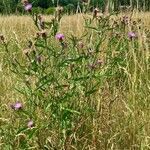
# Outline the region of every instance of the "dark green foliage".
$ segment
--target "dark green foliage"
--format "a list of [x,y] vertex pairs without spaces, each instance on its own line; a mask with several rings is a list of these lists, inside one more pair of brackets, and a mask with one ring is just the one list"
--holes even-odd
[[44,14],[50,15],[54,14],[55,10],[55,8],[54,7],[51,7],[47,8],[44,12]]
[[[65,6],[68,11],[69,14],[70,12],[70,6],[73,5],[74,7],[74,9],[76,9],[78,4],[82,5],[82,0],[48,0],[29,0],[29,2],[33,4],[33,7],[40,7],[44,9],[48,9],[50,7],[56,7],[58,5]],[[134,10],[136,8],[140,10],[149,11],[150,9],[150,1],[148,0],[132,0],[130,4],[130,0],[109,0],[110,2],[110,7],[112,7],[114,6],[113,10],[119,10],[119,6],[127,6],[131,5]],[[22,0],[0,0],[0,13],[7,14],[19,12],[23,13],[22,12],[21,3],[20,1]],[[106,5],[106,1],[104,0],[91,0],[90,2],[90,6],[91,8],[95,7],[99,7],[103,11]]]

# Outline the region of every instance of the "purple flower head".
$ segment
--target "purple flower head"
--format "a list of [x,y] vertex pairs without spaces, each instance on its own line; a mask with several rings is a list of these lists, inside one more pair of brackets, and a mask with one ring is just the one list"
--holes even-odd
[[18,102],[16,102],[16,103],[11,105],[11,108],[15,110],[19,110],[22,109],[23,105],[22,107],[22,103]]
[[57,39],[60,41],[62,41],[65,37],[63,34],[59,33],[57,33],[55,37]]
[[136,34],[133,32],[128,32],[128,37],[131,39],[136,38]]
[[31,11],[32,8],[32,4],[28,3],[28,4],[24,6],[24,9],[27,11]]
[[27,124],[28,128],[32,128],[34,125],[33,121],[31,120],[29,120]]

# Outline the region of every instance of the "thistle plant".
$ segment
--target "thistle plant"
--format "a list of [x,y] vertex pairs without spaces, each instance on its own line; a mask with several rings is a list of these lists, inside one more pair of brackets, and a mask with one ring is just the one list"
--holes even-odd
[[[59,31],[59,25],[62,16],[59,16],[60,12],[49,22],[44,21],[43,16],[38,14],[32,14],[32,7],[29,7],[29,3],[26,1],[24,5],[26,10],[30,10],[29,12],[37,29],[37,33],[33,38],[29,40],[25,48],[20,50],[23,58],[19,59],[15,56],[10,55],[8,59],[11,71],[15,74],[18,80],[18,84],[14,87],[16,91],[22,95],[23,101],[24,103],[17,101],[11,105],[12,110],[12,115],[18,127],[15,131],[12,129],[11,136],[15,135],[15,140],[12,140],[11,144],[11,148],[18,149],[29,149],[35,147],[38,149],[63,149],[68,150],[72,147],[83,148],[84,136],[88,139],[87,144],[91,145],[97,149],[101,149],[101,142],[103,142],[106,149],[111,149],[113,145],[109,145],[111,138],[116,136],[116,141],[120,139],[119,135],[113,135],[113,132],[117,123],[113,121],[114,114],[115,110],[113,106],[120,102],[115,91],[121,92],[124,87],[127,92],[131,85],[133,89],[138,86],[127,81],[127,72],[134,70],[133,66],[127,62],[131,62],[135,63],[135,57],[140,57],[138,52],[137,56],[132,53],[139,49],[138,38],[138,34],[135,34],[136,28],[132,24],[130,30],[128,24],[122,24],[122,20],[112,20],[111,16],[105,16],[97,17],[97,9],[95,9],[93,18],[91,17],[86,17],[84,21],[85,30],[82,36],[68,35]],[[3,36],[0,36],[0,38],[7,50],[7,53],[10,54],[9,48],[5,45]],[[105,99],[110,94],[112,95],[106,102]],[[121,143],[117,148],[121,149],[123,148]],[[109,89],[108,85],[111,87],[116,87],[116,89]],[[104,135],[99,131],[104,130]],[[109,125],[112,122],[112,127]]]

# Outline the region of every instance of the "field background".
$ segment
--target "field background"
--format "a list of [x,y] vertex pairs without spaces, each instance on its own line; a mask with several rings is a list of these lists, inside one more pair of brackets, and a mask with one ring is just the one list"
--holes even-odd
[[[131,56],[134,59],[128,63],[126,68],[123,68],[126,75],[124,82],[120,85],[115,84],[114,81],[111,85],[111,81],[107,81],[99,91],[100,94],[95,95],[94,97],[96,105],[97,115],[99,114],[100,116],[85,118],[78,122],[78,128],[83,125],[79,135],[74,135],[76,139],[76,142],[68,143],[68,147],[65,149],[79,149],[77,150],[86,149],[93,150],[97,149],[127,150],[146,150],[150,149],[150,76],[149,68],[150,36],[148,33],[150,29],[150,12],[136,13],[131,18],[136,21],[141,18],[142,24],[141,29],[138,30],[138,40],[139,46],[138,51],[134,51],[131,46],[132,52],[124,57],[129,61]],[[9,106],[18,99],[25,104],[26,102],[25,98],[13,89],[20,84],[16,76],[10,70],[7,61],[8,57],[2,45],[0,45],[0,111],[0,126],[2,136],[0,136],[0,149],[9,150],[9,149],[20,150],[19,143],[26,136],[22,133],[17,136],[15,131],[19,126],[19,122],[14,118],[13,113]],[[28,40],[33,38],[37,31],[37,30],[30,16],[18,16],[13,15],[9,16],[0,16],[0,32],[5,36],[7,41],[9,41],[9,51],[13,53],[12,55],[17,55],[19,58],[23,58],[22,50],[26,47]],[[77,15],[63,16],[63,17],[60,23],[60,28],[59,32],[68,36],[72,34],[77,36],[81,36],[85,30],[84,25],[84,19],[85,15],[81,14],[75,14]],[[58,143],[57,127],[52,130],[42,129],[36,136],[34,140],[30,139],[29,145],[33,145],[29,149],[44,149],[39,143],[44,143],[47,139],[55,148]],[[37,109],[36,112],[38,115],[37,123],[42,124],[42,119],[43,110]],[[107,39],[102,45],[103,49],[107,49]],[[44,16],[45,20],[50,20],[52,17]],[[127,68],[131,65],[135,66],[131,69]],[[119,17],[124,16],[121,13]],[[84,99],[80,99],[81,103]],[[117,16],[111,16],[114,18]],[[119,78],[121,81],[121,75]],[[13,125],[15,129],[12,129]]]

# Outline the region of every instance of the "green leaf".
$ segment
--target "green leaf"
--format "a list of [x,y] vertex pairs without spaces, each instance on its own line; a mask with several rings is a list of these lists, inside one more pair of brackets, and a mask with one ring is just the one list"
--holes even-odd
[[17,131],[17,135],[20,134],[20,133],[25,131],[28,130],[27,127],[24,127],[22,128]]
[[37,128],[28,129],[30,130],[28,137],[30,140],[32,138],[37,131],[38,129]]

